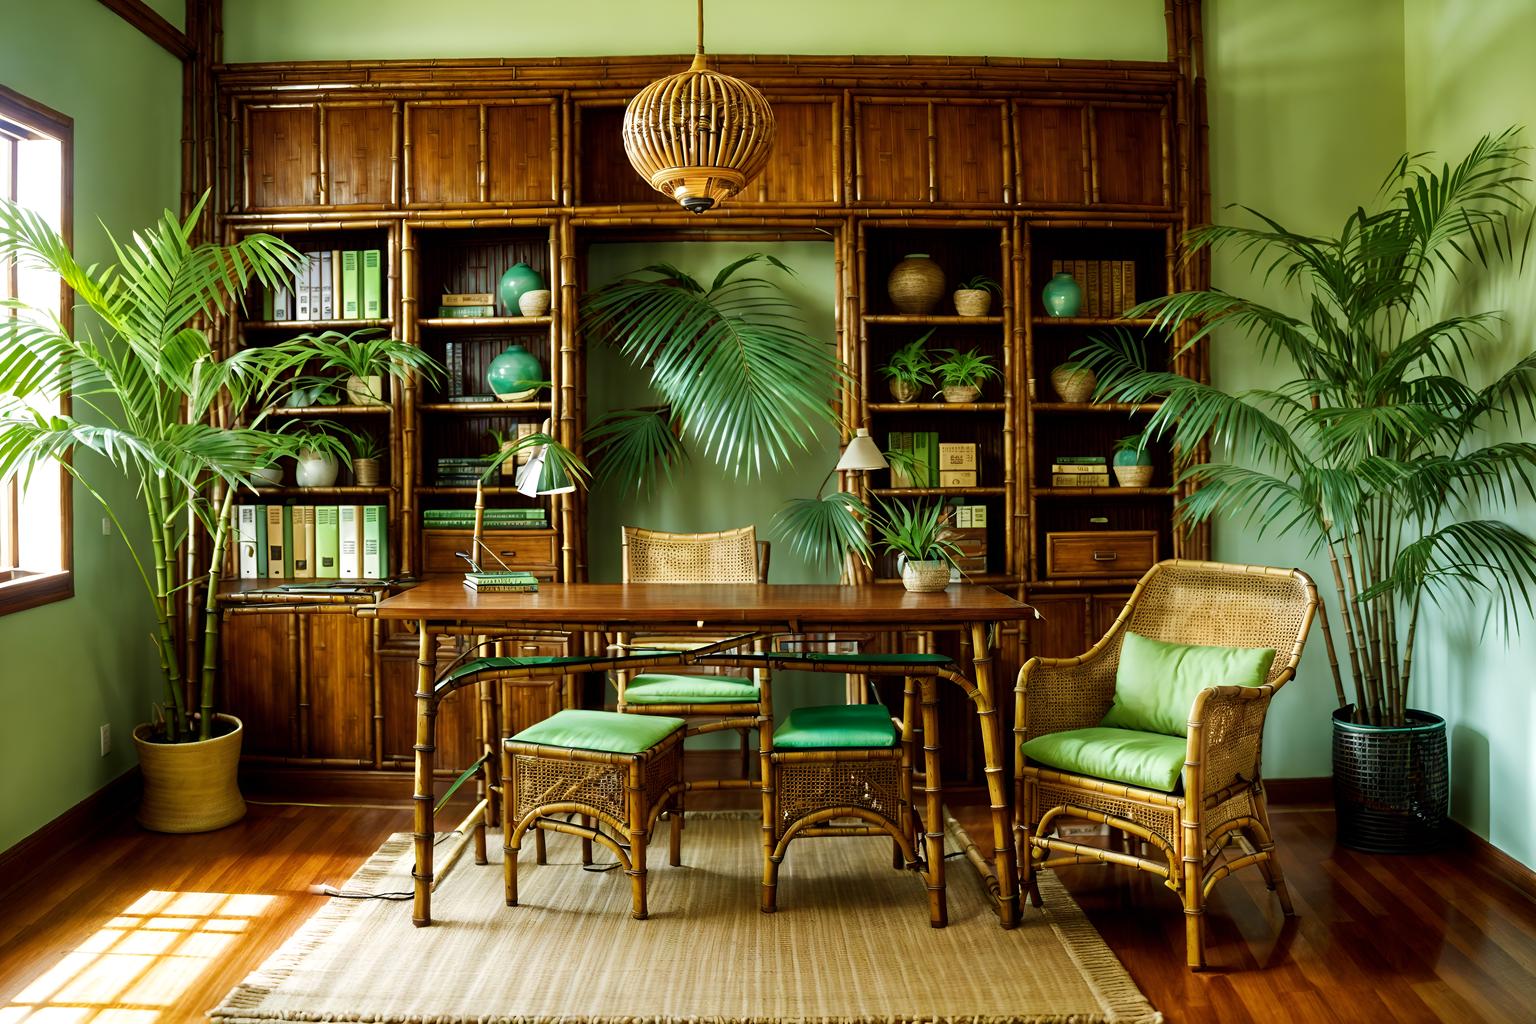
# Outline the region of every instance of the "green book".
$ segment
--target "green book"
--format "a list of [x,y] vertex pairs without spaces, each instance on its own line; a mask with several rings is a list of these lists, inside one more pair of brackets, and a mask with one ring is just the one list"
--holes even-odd
[[281,530],[283,549],[282,574],[284,578],[294,578],[295,572],[294,507],[285,505],[281,507]]
[[339,534],[339,551],[340,579],[361,579],[361,506],[351,505],[341,505],[338,512]]
[[386,556],[385,523],[385,507],[380,505],[363,506],[362,579],[383,579],[385,575],[383,564]]
[[383,317],[382,306],[381,269],[381,251],[377,249],[370,249],[361,251],[362,315],[363,319],[378,319]]
[[362,315],[362,281],[360,269],[359,250],[347,250],[341,253],[342,319],[360,319]]
[[1104,456],[1057,456],[1054,461],[1059,464],[1090,465],[1104,465],[1107,461]]
[[339,506],[317,506],[315,510],[316,534],[315,562],[317,578],[335,579],[340,577],[339,556]]
[[466,305],[464,306],[439,306],[437,314],[438,318],[458,318],[491,317],[496,315],[496,307],[492,305]]
[[267,506],[255,506],[255,574],[257,578],[268,578],[268,559]]

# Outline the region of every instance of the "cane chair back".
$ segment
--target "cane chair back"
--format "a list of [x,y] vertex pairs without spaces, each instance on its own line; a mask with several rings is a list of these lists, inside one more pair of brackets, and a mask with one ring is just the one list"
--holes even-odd
[[712,533],[674,533],[625,526],[622,535],[623,583],[761,583],[759,547],[753,526]]
[[[1042,867],[1105,860],[1158,874],[1185,899],[1188,962],[1193,969],[1204,965],[1203,918],[1206,894],[1213,883],[1241,867],[1258,866],[1288,915],[1292,911],[1274,851],[1261,778],[1263,724],[1272,695],[1295,675],[1318,605],[1316,587],[1299,569],[1175,560],[1158,563],[1144,576],[1110,629],[1088,652],[1074,658],[1031,658],[1020,670],[1014,731],[1020,745],[1041,736],[1095,728],[1113,703],[1116,673],[1126,632],[1173,644],[1275,649],[1276,655],[1262,686],[1218,686],[1200,692],[1190,710],[1182,782],[1171,792],[1151,790],[1032,763],[1021,752],[1017,765],[1021,868],[1026,886],[1033,887],[1033,872]],[[1139,855],[1104,850],[1052,836],[1057,820],[1066,816],[1086,817],[1110,826],[1150,851]],[[1215,864],[1227,839],[1236,836],[1249,853],[1235,867]]]

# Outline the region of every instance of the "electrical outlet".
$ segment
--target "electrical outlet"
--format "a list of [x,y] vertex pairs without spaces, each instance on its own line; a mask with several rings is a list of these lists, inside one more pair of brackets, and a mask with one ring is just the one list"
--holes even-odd
[[112,522],[109,517],[103,517],[101,520],[101,532],[103,536],[108,536],[111,534]]
[[105,757],[111,752],[111,728],[110,724],[102,724],[100,727],[100,756]]

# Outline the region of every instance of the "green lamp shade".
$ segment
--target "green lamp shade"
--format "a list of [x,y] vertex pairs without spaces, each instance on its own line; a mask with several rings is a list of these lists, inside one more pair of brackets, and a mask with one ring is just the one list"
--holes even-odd
[[486,378],[491,391],[499,397],[506,396],[529,397],[544,379],[544,371],[538,359],[519,345],[514,343],[492,360],[487,369]]
[[516,482],[516,489],[525,496],[532,497],[575,491],[575,483],[557,460],[549,457],[548,446],[542,446],[535,450],[528,462],[524,465]]
[[518,300],[524,292],[547,288],[545,281],[541,275],[526,263],[519,262],[505,271],[499,281],[498,294],[507,316],[520,316]]

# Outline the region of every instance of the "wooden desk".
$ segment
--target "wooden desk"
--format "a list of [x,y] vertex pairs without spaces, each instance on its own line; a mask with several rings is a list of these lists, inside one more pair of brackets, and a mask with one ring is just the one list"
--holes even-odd
[[[543,584],[537,593],[479,594],[464,587],[459,577],[432,578],[365,611],[381,618],[416,622],[419,635],[414,813],[414,836],[416,849],[414,923],[430,925],[430,894],[433,882],[434,805],[433,778],[434,729],[437,703],[455,684],[437,682],[435,668],[437,635],[447,632],[493,632],[500,629],[594,632],[671,629],[764,636],[780,633],[856,630],[885,633],[906,630],[966,630],[972,645],[974,678],[968,680],[951,671],[937,674],[964,687],[971,698],[981,729],[986,778],[994,828],[994,856],[989,887],[995,894],[1002,927],[1013,928],[1018,920],[1018,892],[1012,840],[1009,754],[999,719],[988,627],[995,623],[1025,619],[1034,613],[1030,607],[985,586],[953,585],[943,592],[920,594],[893,587],[863,586],[745,584]],[[569,672],[601,671],[616,666],[638,667],[636,661],[614,657],[564,667]],[[502,677],[550,676],[552,669],[548,665],[498,672]],[[685,663],[690,655],[680,653],[647,660],[646,668]],[[796,662],[795,669],[843,673],[847,666]],[[477,852],[483,860],[484,830],[477,830]]]

